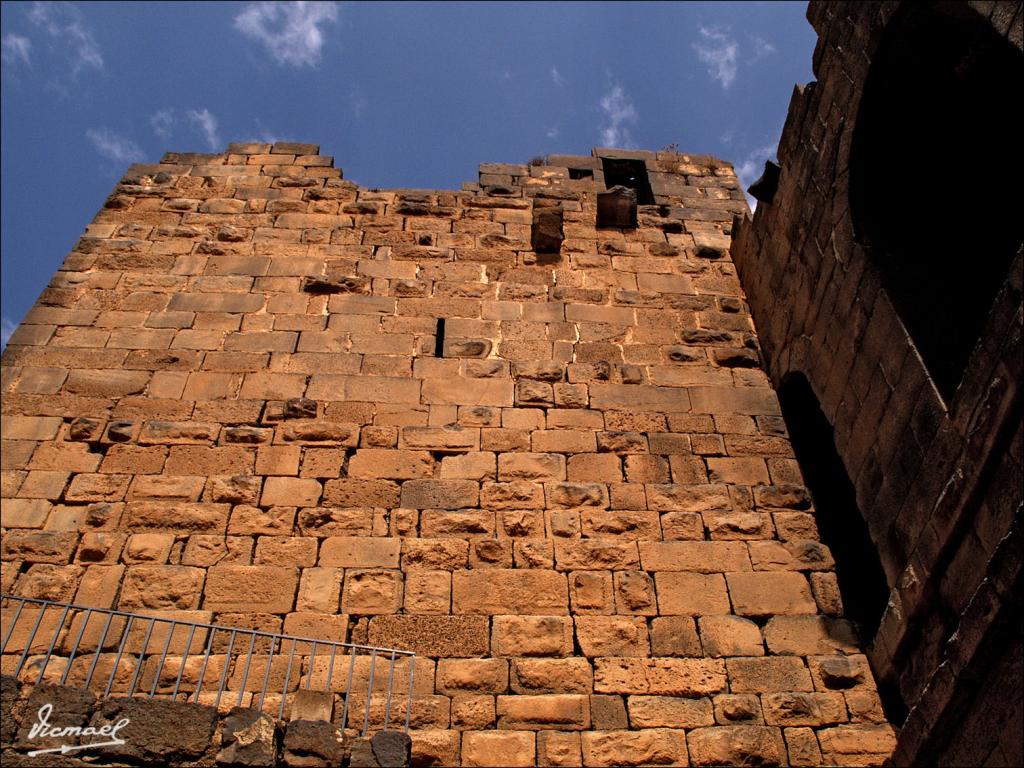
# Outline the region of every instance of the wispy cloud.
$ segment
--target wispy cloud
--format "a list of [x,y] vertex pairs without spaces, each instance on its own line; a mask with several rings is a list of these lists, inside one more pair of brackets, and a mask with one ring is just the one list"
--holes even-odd
[[93,144],[98,153],[108,159],[122,165],[141,161],[144,157],[143,151],[134,141],[114,133],[104,127],[100,129],[91,129],[86,132],[86,136]]
[[31,42],[28,38],[11,33],[3,36],[0,46],[2,50],[2,60],[3,64],[12,65],[20,62],[26,65],[30,65],[30,58]]
[[552,139],[559,137],[559,129],[557,126],[553,126],[547,129],[546,134],[547,138]]
[[90,28],[86,23],[79,9],[71,3],[52,3],[36,2],[28,12],[28,18],[37,26],[47,32],[56,44],[66,51],[71,60],[72,74],[77,75],[83,68],[103,69],[104,61],[100,48]]
[[555,86],[562,87],[566,84],[566,80],[564,78],[558,70],[556,66],[552,66],[550,72],[552,80]]
[[3,350],[7,345],[10,338],[18,325],[5,316],[0,319],[0,350]]
[[748,153],[742,162],[735,166],[736,173],[752,210],[756,208],[757,203],[753,197],[746,193],[746,189],[761,176],[765,161],[775,157],[776,149],[776,144],[772,143],[755,148]]
[[712,78],[720,82],[724,89],[728,89],[736,79],[738,69],[739,49],[739,43],[720,28],[700,26],[699,31],[702,41],[692,44],[700,61],[707,65],[708,71]]
[[357,88],[350,89],[350,104],[353,114],[356,119],[360,119],[363,115],[368,104],[368,101],[361,91]]
[[603,120],[600,128],[602,146],[609,147],[629,147],[634,145],[629,125],[638,123],[639,116],[630,99],[621,85],[613,83],[608,92],[600,99],[600,107],[603,114]]
[[296,67],[308,66],[316,67],[320,60],[325,37],[320,26],[337,22],[338,12],[337,4],[333,2],[263,2],[248,4],[234,19],[234,27],[248,38],[263,44],[278,64]]
[[175,121],[174,113],[172,109],[163,109],[153,114],[150,118],[150,124],[155,134],[159,137],[165,139],[169,138],[172,134]]
[[219,151],[223,146],[217,131],[218,125],[216,118],[208,109],[204,108],[200,110],[187,110],[186,117],[193,126],[202,136],[208,147],[211,151]]
[[756,35],[748,35],[747,36],[753,49],[752,53],[745,63],[752,64],[761,60],[776,52],[776,48],[771,43]]

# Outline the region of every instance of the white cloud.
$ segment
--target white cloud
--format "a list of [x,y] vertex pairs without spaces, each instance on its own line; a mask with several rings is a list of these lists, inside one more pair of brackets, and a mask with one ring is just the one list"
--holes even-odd
[[155,134],[161,138],[166,139],[172,135],[175,120],[173,109],[163,109],[153,114],[150,118],[150,124]]
[[353,114],[356,119],[360,119],[363,115],[368,104],[367,100],[360,90],[353,88],[350,92],[350,104]]
[[218,123],[216,118],[208,109],[204,108],[201,110],[187,110],[186,117],[190,122],[202,135],[208,147],[211,151],[219,151],[222,147],[222,143],[217,131]]
[[552,66],[550,74],[553,82],[555,86],[559,87],[563,87],[566,83],[565,78],[561,75],[556,66]]
[[763,171],[765,161],[775,157],[776,149],[775,143],[758,147],[749,152],[743,161],[735,166],[736,173],[752,210],[756,208],[756,200],[745,192],[747,188],[760,177]]
[[738,69],[739,43],[719,28],[708,28],[703,26],[698,29],[703,42],[692,44],[701,62],[707,65],[708,71],[712,78],[719,81],[724,89],[728,89],[736,79]]
[[234,19],[234,25],[243,35],[264,45],[277,64],[299,67],[306,66],[314,67],[319,63],[324,42],[324,37],[321,25],[336,22],[338,14],[337,4],[333,2],[260,2],[247,5]]
[[609,147],[628,147],[633,145],[632,136],[628,125],[637,123],[639,118],[638,114],[628,96],[620,84],[612,84],[611,89],[600,99],[600,107],[604,116],[601,128],[601,138],[602,146]]
[[136,143],[125,137],[116,134],[105,128],[100,129],[91,129],[86,132],[87,138],[92,142],[99,153],[108,159],[122,165],[141,161],[144,157],[144,153]]
[[102,54],[91,30],[85,22],[79,9],[70,3],[51,3],[35,2],[28,14],[28,18],[37,26],[45,30],[70,56],[72,63],[72,73],[76,76],[85,66],[100,70],[105,66]]
[[551,139],[557,138],[559,134],[559,129],[556,125],[552,127],[548,128],[546,132],[546,136]]
[[28,38],[11,33],[2,37],[2,63],[12,65],[19,62],[30,65],[30,56],[31,42]]
[[754,50],[751,56],[745,63],[752,64],[757,62],[776,52],[776,47],[769,42],[758,36],[748,34],[747,36],[750,40]]

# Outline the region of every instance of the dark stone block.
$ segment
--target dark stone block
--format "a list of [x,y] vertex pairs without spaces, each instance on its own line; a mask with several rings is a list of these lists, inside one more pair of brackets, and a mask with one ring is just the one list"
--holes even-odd
[[49,704],[53,708],[45,719],[54,727],[83,726],[88,725],[96,700],[94,694],[85,690],[50,684],[42,684],[33,688],[28,698],[15,704],[14,711],[16,720],[20,723],[15,744],[17,748],[37,749],[55,747],[64,743],[71,744],[78,743],[77,739],[36,739],[29,742],[27,738],[30,729],[37,721],[41,708]]
[[779,182],[781,169],[779,165],[769,160],[765,162],[765,167],[761,177],[757,180],[748,188],[748,192],[756,199],[760,202],[767,204],[771,204],[777,191]]
[[285,419],[291,419],[316,418],[317,414],[317,401],[307,398],[293,398],[285,401],[283,413]]
[[372,751],[381,768],[404,768],[409,765],[411,754],[411,739],[406,733],[395,731],[384,731],[373,736],[371,740]]
[[97,753],[109,759],[128,759],[155,764],[166,764],[195,762],[205,757],[211,747],[218,719],[214,708],[197,704],[151,699],[113,699],[105,702],[92,718],[91,724],[97,727],[126,718],[131,722],[117,734],[126,744],[110,749],[103,749]]
[[360,738],[355,741],[352,747],[349,763],[349,768],[381,768],[374,753],[372,747],[370,740],[366,738]]
[[597,198],[597,227],[626,228],[637,228],[637,195],[635,190],[622,186],[616,186],[606,192],[598,193]]
[[20,690],[16,677],[9,675],[2,675],[0,679],[0,744],[6,746],[13,743],[17,730],[17,723],[14,717],[14,706]]
[[563,227],[563,213],[561,208],[535,208],[533,212],[533,219],[531,231],[531,248],[537,253],[552,254],[559,253],[564,238]]
[[594,730],[612,730],[627,729],[629,725],[624,702],[622,697],[617,695],[592,695],[590,699],[591,715]]
[[253,709],[235,707],[223,721],[221,739],[222,747],[216,758],[218,764],[237,766],[274,766],[276,757],[275,722],[270,716]]
[[331,723],[323,721],[311,721],[299,720],[290,722],[285,729],[283,745],[283,753],[284,763],[291,768],[332,768],[341,764],[344,749],[336,734],[336,727]]

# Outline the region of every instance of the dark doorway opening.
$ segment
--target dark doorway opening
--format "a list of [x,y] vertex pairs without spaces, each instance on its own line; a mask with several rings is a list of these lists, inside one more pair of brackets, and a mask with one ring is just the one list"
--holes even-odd
[[602,158],[602,163],[606,187],[610,189],[615,186],[624,186],[637,191],[637,205],[654,205],[655,201],[644,161],[640,160],[609,158]]
[[906,3],[886,28],[867,77],[853,137],[850,164],[850,207],[856,234],[880,272],[883,283],[941,395],[949,403],[958,388],[995,299],[1024,237],[1024,156],[1020,142],[1024,126],[1018,95],[1024,91],[1024,53],[994,31],[992,24],[964,3]]
[[573,180],[592,179],[594,174],[592,169],[585,169],[569,168],[568,170],[569,178]]

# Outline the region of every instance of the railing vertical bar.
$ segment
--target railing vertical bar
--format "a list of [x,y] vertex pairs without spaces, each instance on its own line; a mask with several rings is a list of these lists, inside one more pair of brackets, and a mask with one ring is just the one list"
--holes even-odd
[[202,685],[212,649],[213,641],[216,629],[209,629],[208,639],[206,651],[196,686],[195,698],[195,702],[198,703]]
[[44,614],[48,606],[43,604],[37,616],[25,645],[25,648],[20,658],[15,671],[15,677],[19,676],[22,668],[29,654],[35,636],[37,632]]
[[186,663],[195,633],[196,625],[190,625],[190,630],[180,663],[179,672],[177,676],[172,696],[172,701],[175,701],[178,694]]
[[259,700],[258,711],[262,713],[267,689],[271,672],[271,668],[275,645],[277,644],[279,636],[275,633],[271,639],[268,654],[267,665]]
[[41,683],[47,666],[53,653],[57,641],[63,629],[64,623],[70,611],[71,605],[66,605],[62,614],[57,628],[53,635],[48,649],[42,663],[39,674],[36,681],[36,686]]
[[365,707],[365,713],[363,729],[361,735],[365,736],[368,730],[369,725],[370,709],[372,701],[372,694],[374,678],[377,649],[375,648],[371,650],[370,663],[370,668],[368,682],[368,692]]
[[3,639],[2,645],[0,645],[0,653],[5,652],[8,643],[13,633],[20,616],[25,603],[25,599],[10,598],[18,601],[18,605],[9,628]]
[[154,676],[153,683],[150,690],[148,698],[152,698],[155,694],[166,659],[172,638],[177,622],[172,620],[168,629],[168,633],[162,651],[159,663],[155,671]]
[[331,653],[326,682],[326,690],[331,692],[331,687],[333,671],[333,667],[336,653],[338,647],[336,643],[331,643]]
[[357,648],[353,645],[348,674],[348,678],[344,701],[342,724],[343,729],[348,727],[347,720],[350,700],[350,696],[353,684],[354,670],[355,660]]
[[103,694],[103,698],[109,696],[124,649],[132,626],[134,617],[129,615],[122,633],[121,641],[119,644],[118,651],[113,664],[111,673]]
[[409,656],[409,672],[408,681],[407,704],[407,709],[405,718],[404,731],[408,732],[409,728],[412,704],[412,699],[414,680],[414,674],[415,654]]
[[230,666],[231,658],[237,630],[232,629],[229,639],[224,666],[220,680],[217,695],[214,706],[218,710]]
[[314,640],[311,647],[311,653],[309,659],[309,674],[307,675],[305,688],[308,690],[311,683],[315,660],[317,642]]
[[95,654],[85,681],[83,687],[88,689],[93,675],[97,666],[100,654],[105,643],[107,634],[109,630],[114,614],[112,613],[107,613],[107,619],[104,625],[104,628],[97,646]]
[[60,684],[64,685],[72,667],[72,663],[75,657],[82,638],[84,634],[87,624],[91,617],[94,609],[89,608],[85,612],[82,624],[73,645],[70,650],[65,669],[61,677]]
[[392,692],[394,676],[395,666],[396,650],[391,651],[389,670],[388,683],[384,721],[384,730],[388,730],[392,700]]
[[[282,719],[286,700],[291,670],[296,648],[296,638],[292,637],[287,669],[282,690],[281,699],[278,712],[278,719]],[[301,667],[300,668],[300,676],[301,674]]]
[[130,698],[134,696],[134,693],[144,662],[145,655],[156,624],[156,618],[151,618],[149,624],[146,634],[144,638],[138,658],[136,662],[136,668],[128,691],[126,695]]
[[239,691],[238,699],[235,706],[240,706],[245,692],[245,686],[247,679],[254,648],[255,639],[256,637],[255,633],[250,633],[250,641],[247,653],[245,665],[243,671],[243,675]]

